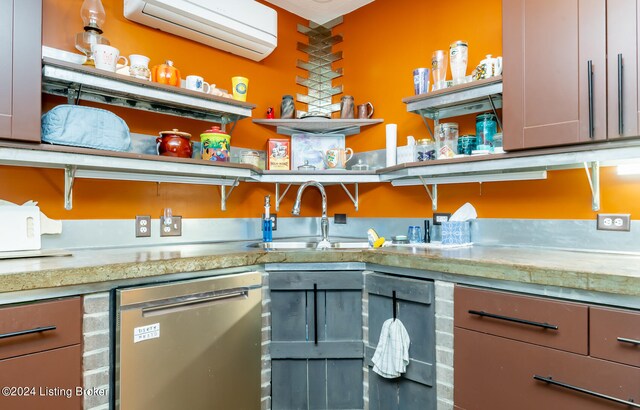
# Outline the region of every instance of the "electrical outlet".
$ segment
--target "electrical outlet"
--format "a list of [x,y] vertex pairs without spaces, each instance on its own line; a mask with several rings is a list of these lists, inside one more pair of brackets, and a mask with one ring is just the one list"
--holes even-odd
[[169,218],[165,218],[163,215],[160,219],[160,237],[177,236],[182,236],[182,229],[181,216],[176,216],[174,215]]
[[[277,214],[271,213],[270,214],[270,218],[272,222],[272,231],[276,231],[277,229]],[[262,215],[262,220],[264,220],[264,212]]]
[[433,225],[441,225],[442,222],[447,222],[451,216],[451,213],[434,213],[433,216]]
[[597,214],[597,230],[616,231],[630,231],[630,214]]
[[135,237],[151,237],[151,216],[136,216],[135,225]]
[[334,214],[334,224],[347,224],[347,215],[345,214]]

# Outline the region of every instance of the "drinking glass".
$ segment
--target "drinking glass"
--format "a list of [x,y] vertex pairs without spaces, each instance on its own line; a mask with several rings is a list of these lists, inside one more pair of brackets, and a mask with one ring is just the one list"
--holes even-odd
[[448,63],[447,54],[444,50],[435,50],[432,55],[432,67],[433,77],[434,81],[433,90],[437,90],[443,88],[445,88],[446,84],[445,79],[446,81],[447,67]]
[[409,243],[422,243],[422,239],[423,240],[420,226],[409,226],[408,233],[408,237]]

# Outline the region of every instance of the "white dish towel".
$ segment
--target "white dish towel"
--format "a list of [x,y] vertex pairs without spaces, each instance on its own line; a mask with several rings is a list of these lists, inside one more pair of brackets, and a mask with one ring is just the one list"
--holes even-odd
[[402,322],[398,319],[388,319],[383,324],[379,341],[372,359],[374,365],[373,370],[381,376],[387,378],[395,378],[406,372],[406,368],[409,363],[409,351],[410,341],[409,336]]

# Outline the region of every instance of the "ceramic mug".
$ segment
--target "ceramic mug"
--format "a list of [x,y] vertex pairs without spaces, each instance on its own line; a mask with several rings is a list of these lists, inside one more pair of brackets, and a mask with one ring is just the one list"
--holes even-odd
[[185,87],[190,90],[201,92],[208,93],[210,92],[211,88],[210,84],[204,81],[203,77],[195,75],[187,75],[185,83]]
[[358,118],[361,119],[368,119],[372,117],[374,113],[374,106],[369,102],[365,103],[357,106]]
[[124,66],[128,65],[128,61],[126,57],[120,56],[119,51],[117,48],[108,45],[100,44],[92,44],[91,49],[95,64],[95,67],[98,69],[112,72],[116,72],[116,67],[120,59],[124,59]]
[[129,71],[129,75],[133,77],[150,81],[151,79],[151,72],[148,66],[150,58],[143,55],[131,54],[133,55],[129,55],[129,60],[130,64]]
[[353,150],[350,148],[343,149],[337,148],[333,148],[328,150],[324,154],[324,161],[327,168],[332,169],[344,169],[348,161],[352,159],[353,155]]

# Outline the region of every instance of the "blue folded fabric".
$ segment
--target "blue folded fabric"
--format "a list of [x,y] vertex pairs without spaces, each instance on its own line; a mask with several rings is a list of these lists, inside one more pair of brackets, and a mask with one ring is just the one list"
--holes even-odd
[[71,105],[58,105],[42,116],[42,141],[48,143],[117,151],[126,151],[130,150],[131,140],[129,129],[123,119],[106,110],[88,107]]

